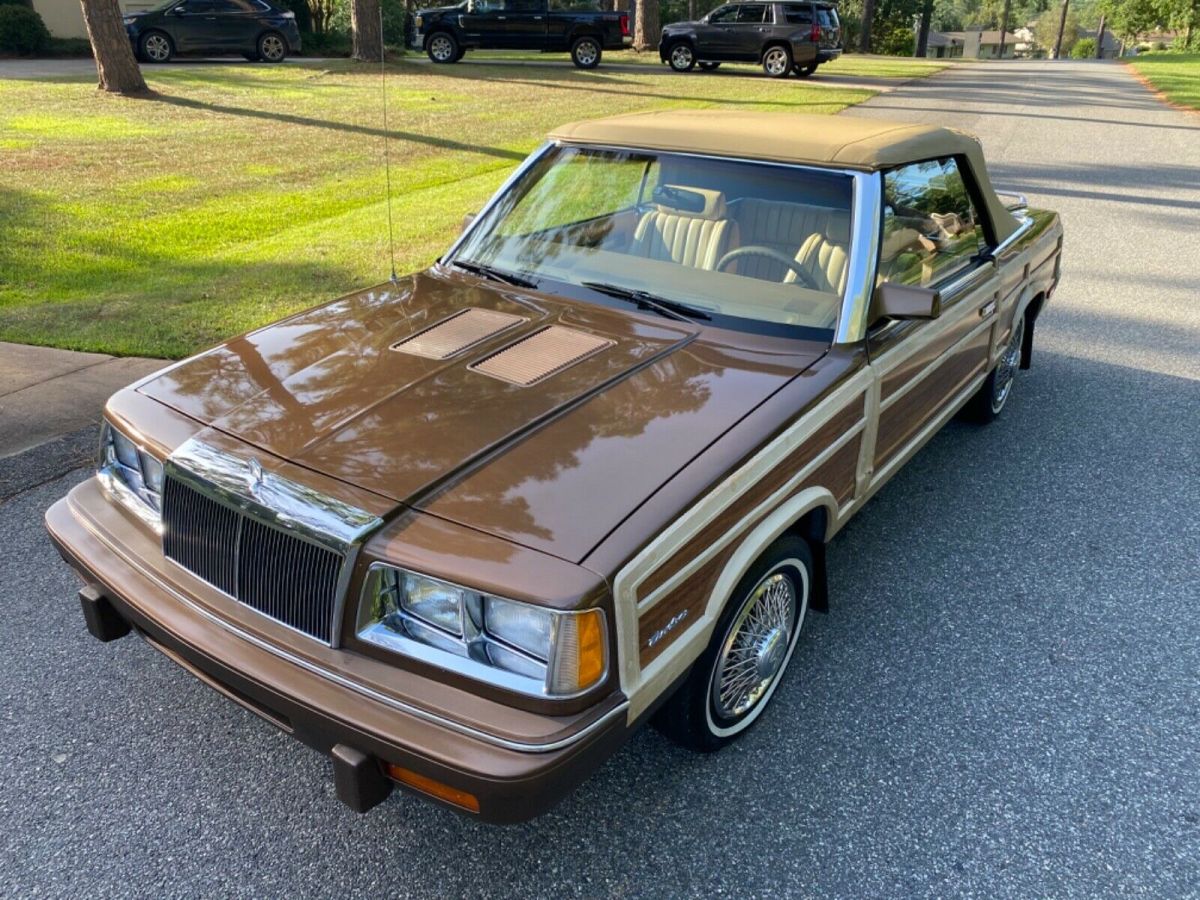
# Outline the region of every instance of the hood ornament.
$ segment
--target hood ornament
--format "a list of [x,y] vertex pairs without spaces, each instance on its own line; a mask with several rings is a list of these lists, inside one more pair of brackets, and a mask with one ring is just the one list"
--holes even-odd
[[264,483],[264,473],[261,465],[256,458],[251,458],[248,462],[249,475],[247,485],[249,491],[253,496],[257,497],[260,489]]

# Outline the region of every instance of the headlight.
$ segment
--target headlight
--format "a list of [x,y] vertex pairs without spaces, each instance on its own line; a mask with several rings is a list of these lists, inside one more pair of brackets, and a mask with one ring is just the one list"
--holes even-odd
[[106,421],[102,424],[99,470],[101,481],[110,493],[130,508],[152,527],[159,528],[161,520],[161,496],[163,481],[163,463],[136,444]]
[[124,17],[123,22],[126,26],[131,25],[135,23],[136,19],[135,17]]
[[599,683],[606,670],[607,641],[604,614],[601,610],[556,611],[485,594],[379,563],[370,569],[359,609],[357,632],[362,640],[529,695],[559,697],[576,695]]
[[423,23],[423,16],[417,14],[414,18],[414,27],[418,30],[422,27]]

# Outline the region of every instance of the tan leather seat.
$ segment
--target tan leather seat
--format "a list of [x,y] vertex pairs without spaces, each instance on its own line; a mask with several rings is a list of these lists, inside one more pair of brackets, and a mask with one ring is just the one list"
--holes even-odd
[[690,187],[663,186],[667,191],[677,190],[683,195],[703,199],[703,208],[686,210],[658,202],[643,215],[637,226],[631,250],[633,254],[657,260],[670,261],[695,268],[712,269],[729,247],[734,225],[728,217],[723,194],[719,191]]
[[[741,246],[755,245],[769,247],[802,263],[822,291],[841,293],[845,286],[847,254],[849,243],[849,212],[803,204],[744,198],[735,204]],[[748,256],[737,260],[737,272],[746,276],[787,283],[798,282],[797,275],[778,262],[762,256]]]

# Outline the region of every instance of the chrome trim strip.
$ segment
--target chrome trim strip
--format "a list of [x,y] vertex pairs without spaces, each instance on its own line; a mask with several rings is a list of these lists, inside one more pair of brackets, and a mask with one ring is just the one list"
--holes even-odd
[[880,212],[882,204],[882,176],[878,173],[854,172],[853,209],[847,287],[834,338],[834,344],[855,344],[866,336],[868,325],[867,319],[874,292],[874,285],[881,230]]
[[1003,241],[991,250],[991,256],[997,257],[1008,249],[1024,236],[1033,226],[1034,222],[1033,218],[1027,215],[1016,215],[1020,222],[1017,229]]
[[599,718],[571,736],[554,741],[539,742],[522,742],[500,737],[471,727],[388,696],[315,664],[267,642],[210,612],[171,586],[158,579],[137,560],[115,545],[90,519],[83,510],[72,503],[76,518],[88,532],[140,575],[171,595],[194,612],[258,648],[296,665],[302,669],[389,707],[427,722],[501,748],[521,752],[550,752],[568,747],[584,739],[627,710],[629,703],[625,700]]
[[261,522],[289,532],[326,548],[344,553],[384,522],[378,517],[277,474],[263,470],[254,458],[243,458],[211,446],[194,437],[179,446],[164,462],[166,475],[201,493]]

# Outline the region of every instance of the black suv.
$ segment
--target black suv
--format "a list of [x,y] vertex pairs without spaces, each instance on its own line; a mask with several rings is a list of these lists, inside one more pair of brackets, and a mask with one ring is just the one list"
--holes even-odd
[[457,63],[467,49],[519,49],[552,52],[570,52],[574,65],[588,70],[599,64],[602,50],[627,48],[632,42],[628,13],[601,11],[595,0],[466,0],[455,6],[419,10],[415,18],[414,46],[425,50],[434,63]]
[[138,58],[145,62],[166,63],[177,53],[240,54],[253,61],[280,62],[290,53],[299,53],[301,41],[294,13],[275,6],[265,0],[169,0],[151,10],[126,14],[123,21]]
[[838,57],[842,52],[840,23],[835,6],[828,2],[762,2],[731,3],[719,7],[698,21],[673,23],[663,28],[659,49],[661,59],[678,72],[690,71],[698,62],[702,69],[716,69],[722,61],[759,62],[770,77],[786,77],[793,72],[802,78],[812,75],[819,65]]

